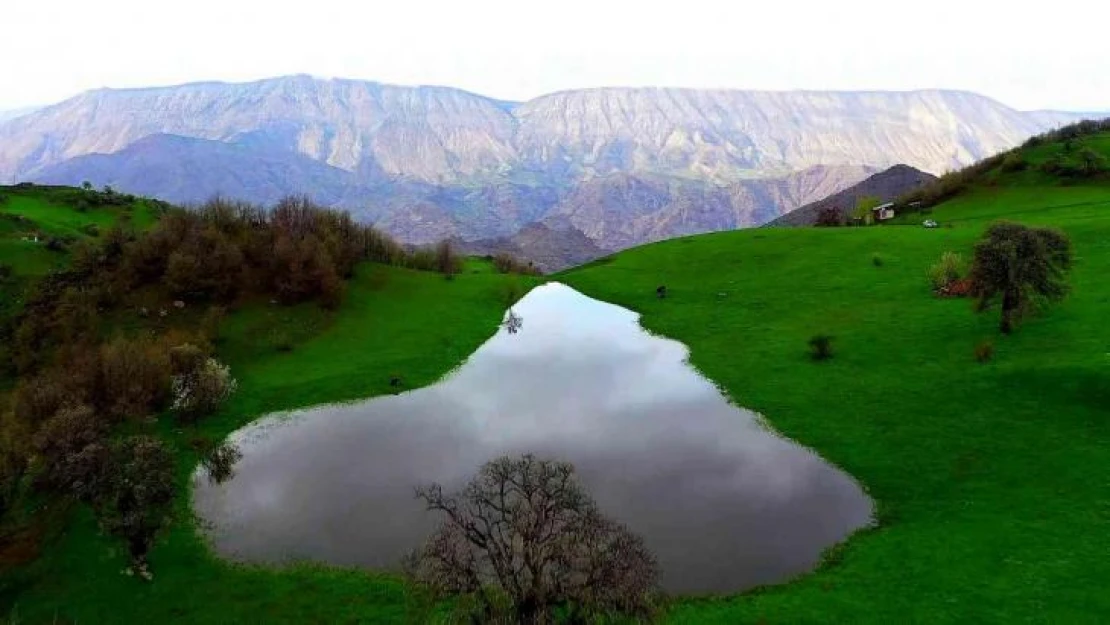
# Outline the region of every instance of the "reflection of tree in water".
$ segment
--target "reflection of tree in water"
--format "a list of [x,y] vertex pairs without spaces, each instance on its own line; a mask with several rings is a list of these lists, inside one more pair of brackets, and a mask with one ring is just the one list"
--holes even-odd
[[502,324],[510,334],[514,334],[521,330],[523,322],[522,318],[511,309],[510,309],[507,314],[505,319]]
[[209,483],[220,484],[234,476],[234,464],[242,458],[242,451],[235,445],[226,441],[218,445],[211,446],[202,454],[201,463],[207,471]]

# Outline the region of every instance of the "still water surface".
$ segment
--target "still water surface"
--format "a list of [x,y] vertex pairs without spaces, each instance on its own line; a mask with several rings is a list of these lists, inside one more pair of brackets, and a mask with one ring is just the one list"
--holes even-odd
[[307,560],[390,569],[430,532],[436,519],[413,498],[413,486],[437,481],[450,488],[464,483],[484,461],[505,453],[530,452],[572,461],[602,510],[643,536],[660,561],[665,588],[678,592],[732,591],[785,579],[812,568],[822,551],[870,521],[873,505],[854,480],[809,451],[768,430],[754,414],[728,403],[718,389],[685,362],[688,352],[683,344],[646,334],[631,311],[586,297],[564,285],[552,283],[535,289],[513,308],[524,322],[518,333],[501,329],[452,374],[429,388],[350,404],[326,406],[266,417],[231,436],[243,453],[231,480],[214,485],[198,470],[194,493],[195,510],[211,524],[210,537],[219,552],[236,559],[258,562]]

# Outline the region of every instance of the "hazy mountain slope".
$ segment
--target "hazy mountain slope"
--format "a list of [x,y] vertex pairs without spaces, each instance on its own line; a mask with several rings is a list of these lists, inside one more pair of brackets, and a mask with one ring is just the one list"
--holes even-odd
[[817,165],[864,164],[882,168],[903,162],[928,171],[943,172],[1015,145],[1027,137],[1075,116],[1065,113],[1022,113],[974,93],[947,91],[877,92],[771,92],[677,89],[594,89],[550,94],[523,104],[513,111],[521,123],[516,144],[523,159],[541,164],[569,160],[582,169],[598,173],[645,169],[721,180],[795,170]]
[[[348,207],[357,218],[374,223],[405,242],[426,245],[451,236],[469,240],[511,237],[526,225],[540,221],[586,233],[596,248],[612,250],[678,235],[758,225],[789,209],[853,184],[872,172],[865,167],[815,167],[780,179],[752,180],[723,185],[671,177],[619,174],[593,179],[567,188],[503,183],[469,187],[405,180],[360,184],[358,175],[293,152],[268,149],[254,140],[232,143],[153,134],[116,153],[81,156],[40,170],[34,178],[43,183],[77,185],[87,180],[98,186],[109,185],[120,191],[161,198],[178,203],[197,203],[217,194],[268,203],[309,188],[314,199],[324,205]],[[549,254],[549,268],[582,260],[582,253]]]
[[40,170],[34,177],[39,182],[76,186],[87,180],[131,193],[161,198],[177,203],[201,202],[216,194],[238,198],[250,198],[258,202],[273,203],[285,196],[310,190],[317,201],[330,206],[353,198],[350,193],[356,180],[353,174],[293,152],[271,153],[231,143],[160,134],[146,137],[113,154],[94,154],[78,157]]
[[21,108],[4,110],[0,110],[0,123],[12,119],[23,116],[38,110],[39,107],[23,107]]
[[555,189],[503,183],[476,187],[447,186],[404,180],[396,180],[363,184],[357,174],[336,168],[294,152],[268,149],[254,141],[230,143],[168,135],[151,135],[114,154],[95,154],[78,157],[39,170],[33,178],[41,183],[75,185],[89,180],[98,187],[108,185],[118,190],[184,204],[201,202],[217,194],[269,204],[289,195],[308,193],[320,204],[347,208],[359,219],[377,224],[408,243],[432,243],[450,235],[474,238],[511,235],[525,225],[536,221],[559,199]]
[[1019,112],[980,95],[949,91],[879,92],[765,92],[718,90],[601,88],[554,93],[517,105],[445,87],[406,87],[359,81],[292,76],[239,84],[201,83],[159,88],[93,91],[0,123],[0,183],[27,180],[75,184],[85,181],[177,201],[198,201],[219,192],[265,203],[289,193],[303,193],[324,204],[342,207],[412,243],[427,243],[444,236],[478,239],[509,237],[531,222],[569,223],[602,249],[615,249],[677,235],[757,225],[851,185],[872,172],[901,162],[938,173],[1013,146],[1035,133],[1079,116],[1051,111]]
[[861,180],[874,170],[863,167],[823,167],[797,173],[780,179],[743,181],[721,186],[676,178],[640,176],[618,173],[587,181],[574,188],[549,214],[545,221],[552,223],[562,220],[581,231],[603,249],[616,250],[647,242],[676,236],[759,225],[794,207]]
[[860,198],[873,195],[884,201],[890,201],[916,188],[936,180],[935,176],[904,165],[897,165],[872,176],[857,184],[834,194],[796,209],[766,224],[770,226],[804,226],[813,225],[821,212],[828,208],[836,208],[846,221]]
[[250,135],[346,170],[374,168],[389,175],[402,175],[430,181],[457,179],[493,172],[516,158],[511,144],[514,122],[504,106],[496,101],[455,89],[430,87],[401,87],[361,81],[313,79],[304,75],[237,84],[201,83],[161,88],[91,91],[0,126],[0,180],[16,179],[44,166],[89,153],[113,153],[151,134],[170,134],[225,141]]
[[[362,194],[362,202],[351,210],[357,217],[376,224],[405,242],[417,244],[433,243],[447,237],[458,237],[470,240],[510,236],[526,225],[540,219],[559,199],[562,190],[547,186],[534,187],[509,183],[491,184],[479,187],[471,187],[404,182],[376,185]],[[349,207],[349,203],[340,203],[339,206]]]
[[272,149],[292,151],[365,177],[404,177],[434,183],[511,179],[516,175],[546,183],[617,172],[679,176],[721,182],[783,174],[817,165],[863,165],[886,167],[900,162],[938,173],[1012,146],[1031,135],[1075,116],[1067,113],[1023,113],[976,94],[948,91],[882,92],[768,92],[678,89],[592,89],[555,93],[516,106],[452,88],[391,86],[371,82],[291,76],[246,83],[199,83],[159,88],[91,91],[0,125],[0,181],[13,181],[57,162],[92,153],[113,153],[153,133],[226,141],[250,139]]
[[481,255],[491,255],[503,252],[508,253],[519,259],[532,262],[545,273],[557,271],[584,263],[604,255],[606,251],[600,248],[580,231],[564,224],[554,224],[534,223],[525,226],[513,236],[473,241],[456,241],[461,249],[470,254]]

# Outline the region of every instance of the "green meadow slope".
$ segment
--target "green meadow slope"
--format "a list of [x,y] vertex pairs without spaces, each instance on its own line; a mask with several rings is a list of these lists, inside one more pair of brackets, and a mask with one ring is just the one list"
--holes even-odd
[[[1103,474],[1110,463],[1110,292],[1110,185],[1094,181],[1066,184],[1033,168],[1008,173],[990,172],[930,214],[945,226],[931,231],[910,223],[867,228],[760,229],[698,236],[637,248],[554,277],[589,295],[639,311],[644,327],[690,345],[692,362],[740,404],[763,413],[774,427],[852,473],[879,503],[879,525],[831,552],[821,569],[792,582],[736,596],[679,599],[666,618],[679,623],[930,622],[1094,622],[1109,613],[1110,485]],[[178,521],[151,553],[153,584],[122,575],[127,557],[118,543],[99,534],[87,509],[41,507],[30,512],[42,523],[0,541],[0,614],[22,623],[404,622],[411,606],[404,585],[388,574],[309,566],[278,569],[232,565],[210,554],[188,509],[188,478],[196,462],[189,443],[195,436],[222,436],[266,412],[388,393],[390,376],[401,375],[409,388],[434,382],[494,332],[510,292],[530,285],[529,279],[493,274],[488,264],[474,261],[452,282],[434,274],[368,264],[361,266],[338,311],[249,303],[230,314],[221,329],[219,356],[230,364],[241,385],[230,405],[194,432],[164,420],[156,429],[182,452]],[[948,249],[966,255],[987,224],[1000,217],[1060,227],[1072,237],[1077,256],[1071,297],[1002,338],[993,315],[975,316],[968,301],[936,299],[929,291],[924,271]],[[835,335],[835,358],[819,364],[809,360],[805,341],[818,332]],[[981,365],[972,357],[975,344],[990,339],[997,346],[994,361]],[[668,299],[655,299],[658,284],[668,285]],[[1103,135],[1085,141],[1103,147]]]
[[[431,384],[466,357],[496,330],[507,297],[526,288],[526,279],[494,273],[488,262],[470,261],[461,275],[448,282],[439,274],[368,264],[360,268],[339,311],[327,314],[312,303],[288,308],[253,303],[234,312],[223,327],[219,351],[238,379],[240,389],[226,409],[197,428],[178,429],[168,418],[157,429],[181,453],[178,521],[150,555],[155,581],[149,584],[121,574],[127,565],[126,550],[117,542],[100,535],[88,510],[40,511],[44,535],[15,536],[42,545],[41,555],[29,564],[9,568],[0,578],[0,600],[13,622],[134,623],[195,622],[207,623],[252,622],[405,622],[406,594],[396,578],[361,571],[300,566],[280,570],[231,565],[210,553],[189,510],[188,479],[197,461],[190,442],[200,436],[222,437],[266,412],[389,393],[391,376],[400,376],[408,388]],[[0,557],[17,557],[24,546],[10,538]]]
[[[1062,183],[1032,168],[1014,173],[991,172],[928,215],[946,227],[929,230],[916,225],[859,228],[738,231],[680,239],[635,249],[557,277],[586,294],[639,311],[645,328],[688,344],[693,364],[723,387],[737,403],[763,413],[778,431],[814,449],[858,478],[879,505],[879,528],[855,536],[816,573],[787,584],[740,596],[681,600],[671,615],[673,622],[722,623],[755,622],[1097,622],[1110,614],[1110,558],[1110,485],[1104,471],[1110,464],[1110,237],[1110,184],[1097,181]],[[930,294],[925,269],[948,249],[970,257],[973,244],[988,224],[999,218],[1058,227],[1071,236],[1076,252],[1072,294],[1064,303],[1032,318],[1009,338],[998,335],[996,314],[975,315],[968,300],[942,300]],[[808,359],[806,340],[819,332],[834,335],[835,358],[820,364]],[[974,345],[986,339],[997,346],[994,361],[982,365],[973,358]],[[1038,146],[1024,155],[1036,164],[1060,146]],[[1083,141],[1110,154],[1110,134]],[[665,301],[654,297],[659,283],[669,287]]]
[[[13,312],[28,282],[68,263],[68,249],[73,243],[98,236],[117,224],[129,223],[140,230],[154,223],[160,211],[160,203],[130,196],[114,195],[107,198],[102,192],[60,187],[33,186],[0,186],[0,264],[10,268],[11,276],[0,275],[0,321]],[[52,238],[63,244],[52,250],[47,245]]]

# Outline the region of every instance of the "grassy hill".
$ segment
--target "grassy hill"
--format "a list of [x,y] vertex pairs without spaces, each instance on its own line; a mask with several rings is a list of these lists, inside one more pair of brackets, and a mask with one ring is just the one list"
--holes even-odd
[[28,282],[66,264],[69,256],[68,251],[76,242],[95,238],[117,224],[129,223],[136,228],[143,229],[153,224],[162,208],[162,203],[131,196],[61,187],[50,187],[34,185],[0,187],[0,265],[9,268],[0,274],[0,320],[11,314]]
[[[788,584],[737,597],[681,601],[671,618],[677,622],[1093,622],[1110,612],[1104,581],[1109,578],[1110,484],[1102,476],[1110,461],[1110,281],[1110,185],[1100,178],[1078,181],[1049,176],[1035,167],[1064,148],[1052,142],[1021,151],[1032,166],[1020,171],[989,170],[969,180],[960,195],[932,209],[931,216],[945,226],[931,231],[915,225],[862,228],[738,231],[675,240],[636,249],[557,277],[589,295],[641,311],[644,327],[690,345],[693,364],[725,388],[737,403],[763,413],[780,432],[813,448],[860,480],[879,504],[879,529],[856,536],[817,573]],[[970,256],[972,246],[987,224],[1000,218],[1059,227],[1072,237],[1077,257],[1069,300],[1026,323],[1013,337],[998,335],[996,315],[975,316],[968,301],[934,298],[925,280],[925,269],[947,249]],[[836,357],[816,364],[807,357],[806,339],[821,332],[835,336]],[[986,339],[996,344],[995,360],[982,365],[973,358],[974,345]],[[1081,141],[1110,155],[1110,133]],[[667,284],[668,299],[657,300],[653,289]]]
[[[1103,475],[1110,459],[1110,331],[1104,320],[1110,305],[1110,185],[1098,177],[1078,180],[1047,174],[1037,166],[1064,146],[1050,140],[1022,151],[1030,165],[1002,170],[1002,160],[963,178],[953,198],[930,209],[941,229],[921,229],[919,215],[904,216],[905,225],[852,228],[761,229],[696,236],[632,249],[555,277],[589,295],[639,311],[644,327],[690,345],[693,363],[740,404],[763,413],[774,427],[855,475],[879,504],[879,525],[830,553],[822,569],[793,582],[737,596],[679,599],[667,620],[686,623],[923,622],[1093,622],[1110,612],[1104,581],[1110,578],[1110,486]],[[494,274],[487,265],[473,260],[457,279],[381,265],[362,264],[337,312],[306,304],[288,307],[249,302],[227,317],[218,351],[240,381],[240,390],[227,408],[194,431],[165,420],[156,430],[182,452],[179,473],[183,491],[195,461],[189,442],[195,436],[221,436],[268,411],[388,393],[390,375],[402,375],[409,387],[430,383],[459,362],[493,332],[507,298],[531,279]],[[0,609],[14,622],[405,622],[408,594],[388,575],[322,567],[265,568],[231,565],[209,553],[182,497],[176,524],[151,553],[153,584],[122,575],[127,555],[118,543],[99,534],[91,514],[83,508],[29,510],[43,522],[0,540]],[[999,336],[994,315],[974,315],[967,300],[935,298],[924,272],[944,251],[969,252],[986,225],[1001,217],[1059,227],[1071,236],[1076,250],[1072,295],[1063,303],[1031,319],[1010,337]],[[819,364],[808,359],[806,340],[819,332],[834,335],[835,358]],[[990,363],[976,363],[972,350],[985,339],[995,342],[996,354]],[[1086,136],[1078,142],[1110,154],[1110,134]],[[655,298],[658,284],[668,285],[668,299]]]
[[[342,308],[331,316],[312,304],[288,308],[260,304],[242,308],[229,318],[220,350],[240,382],[240,392],[218,417],[204,421],[199,429],[178,430],[170,420],[158,429],[184,455],[179,469],[183,491],[196,462],[190,440],[203,436],[221,437],[268,411],[395,392],[389,378],[399,374],[409,387],[429,384],[446,373],[493,333],[500,321],[505,298],[519,278],[495,274],[487,263],[474,261],[455,280],[447,281],[437,274],[370,264],[358,271]],[[39,559],[0,578],[0,604],[22,622],[133,623],[174,622],[404,622],[406,596],[396,579],[380,574],[308,566],[279,570],[231,565],[210,554],[191,516],[188,496],[179,500],[179,521],[150,557],[156,581],[147,584],[120,573],[128,564],[123,546],[99,534],[91,514],[81,509],[65,515],[46,515],[52,522],[41,542],[44,548]],[[9,541],[0,557],[15,557],[34,546]],[[288,333],[283,349],[275,349],[269,339],[275,331]]]

